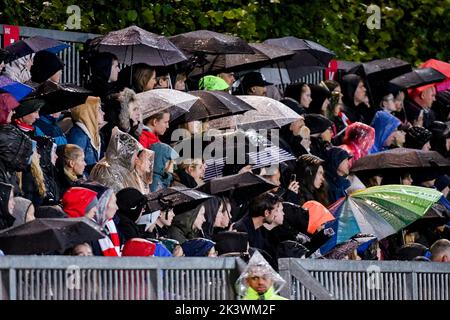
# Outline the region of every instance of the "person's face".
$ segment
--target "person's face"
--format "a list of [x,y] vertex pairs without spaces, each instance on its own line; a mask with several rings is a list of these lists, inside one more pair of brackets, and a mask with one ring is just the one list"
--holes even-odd
[[192,122],[188,122],[187,127],[188,131],[193,135],[202,133],[202,122],[200,121],[190,121]]
[[188,174],[192,176],[197,182],[202,181],[204,178],[205,173],[206,169],[206,164],[202,162],[202,163],[194,165],[188,167]]
[[[172,209],[168,209],[170,210],[168,212],[162,211],[159,218],[160,222],[165,226],[171,226],[173,219],[175,215]],[[167,219],[166,217],[167,215]]]
[[251,95],[262,96],[266,96],[267,92],[267,90],[265,86],[254,86],[250,89],[250,93]]
[[405,96],[404,92],[399,92],[396,96],[394,101],[395,105],[395,111],[399,112],[403,109],[403,105]]
[[202,228],[203,223],[206,221],[205,216],[205,207],[203,206],[200,207],[199,212],[193,224],[193,229],[196,230],[201,230]]
[[135,101],[131,102],[128,104],[129,109],[130,118],[134,124],[136,124],[139,122],[140,118],[140,105]]
[[317,171],[315,176],[314,183],[313,184],[315,189],[319,189],[321,187],[325,180],[324,175],[324,170],[322,166],[319,166],[318,170]]
[[407,174],[409,175],[404,176],[401,181],[403,185],[412,185],[413,181],[412,177],[410,176],[412,175]]
[[332,136],[333,135],[332,130],[333,129],[329,128],[320,135],[323,141],[330,142],[331,142]]
[[365,102],[366,98],[366,89],[363,82],[361,81],[360,81],[356,89],[354,96],[355,104],[359,104],[360,103]]
[[436,91],[435,87],[432,87],[425,90],[421,93],[421,98],[423,102],[423,106],[430,108],[435,100],[436,100]]
[[140,173],[144,173],[149,171],[151,166],[150,159],[150,154],[147,152],[141,152],[141,153],[137,158],[135,164],[136,162],[135,169]]
[[305,125],[304,119],[302,118],[301,118],[291,123],[290,127],[290,131],[291,131],[293,136],[299,136],[301,128]]
[[301,135],[302,139],[300,143],[308,152],[310,149],[311,143],[310,134],[308,133],[304,133],[306,134]]
[[144,88],[144,91],[152,90],[156,84],[156,74],[154,71],[153,73],[149,80]]
[[110,75],[108,82],[113,82],[117,81],[119,72],[120,72],[119,62],[117,60],[113,60],[112,63]]
[[54,82],[59,83],[62,75],[62,70],[60,70],[57,72],[48,79]]
[[49,115],[56,119],[59,119],[60,115],[61,117],[62,112],[59,112],[55,113]]
[[25,217],[25,222],[29,222],[35,220],[35,210],[34,205],[31,204],[28,209]]
[[309,87],[310,86],[305,85],[302,89],[302,91],[300,99],[300,104],[305,108],[309,108],[309,106],[312,100],[311,95],[311,91]]
[[115,215],[118,209],[117,203],[116,202],[117,200],[115,194],[113,193],[110,198],[107,204],[106,209],[105,215],[107,220],[111,220]]
[[90,246],[86,244],[79,244],[81,245],[77,245],[73,250],[73,255],[76,256],[93,256],[93,254],[92,250]]
[[391,94],[390,94],[383,100],[382,105],[383,103],[383,109],[384,109],[389,112],[393,112],[398,110],[397,109],[396,104],[394,100],[394,96]]
[[79,176],[83,175],[84,169],[85,171],[86,164],[84,156],[84,152],[77,157],[75,161],[71,161],[71,165],[73,170],[75,174]]
[[15,203],[14,194],[13,190],[11,190],[9,199],[8,204],[8,210],[10,214],[12,214],[15,206]]
[[104,123],[104,116],[105,114],[102,109],[100,105],[99,105],[97,111],[98,115],[97,117],[97,121],[100,128]]
[[283,206],[280,202],[280,206],[277,211],[274,217],[273,223],[275,223],[277,225],[282,225],[284,220],[284,215]]
[[164,135],[164,134],[169,127],[170,115],[170,113],[164,113],[162,119],[158,120],[153,120],[153,128],[152,128],[157,135]]
[[429,151],[431,150],[431,146],[430,142],[427,142],[422,148],[423,151]]
[[262,277],[255,276],[251,276],[253,277],[249,277],[246,279],[248,286],[255,290],[258,294],[263,294],[267,292],[268,290],[272,285],[272,281],[270,277],[268,276],[260,276]]
[[173,252],[173,256],[176,257],[180,257],[184,256],[184,253],[182,247],[179,245],[177,245],[174,250]]
[[350,164],[348,159],[345,159],[345,160],[341,162],[337,170],[337,174],[341,176],[347,176],[349,173],[350,168]]
[[215,251],[215,247],[212,247],[208,252],[207,257],[217,257],[218,255],[216,249]]
[[22,122],[23,122],[29,125],[33,125],[35,121],[39,119],[39,112],[37,111],[34,112],[24,116],[21,118]]
[[230,221],[230,217],[226,209],[226,206],[223,205],[223,203],[221,203],[218,210],[214,224],[214,227],[222,228],[226,228],[229,225]]
[[397,145],[402,147],[405,142],[406,133],[404,131],[398,130],[394,132],[394,138],[393,142]]
[[222,73],[221,76],[222,79],[231,87],[235,81],[235,78],[234,73]]
[[270,224],[274,221],[276,215],[281,213],[279,212],[283,210],[282,204],[281,203],[277,203],[273,209],[271,211],[267,210],[266,211],[264,219],[264,222]]

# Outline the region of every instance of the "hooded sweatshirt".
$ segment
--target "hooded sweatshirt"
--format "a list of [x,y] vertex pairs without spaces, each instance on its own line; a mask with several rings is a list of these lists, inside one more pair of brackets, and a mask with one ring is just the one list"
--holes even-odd
[[200,210],[201,205],[191,210],[181,214],[175,216],[173,220],[171,225],[168,230],[168,238],[178,240],[182,245],[186,241],[190,239],[197,238],[200,232],[193,229],[193,224],[195,221]]
[[345,114],[351,122],[361,122],[369,124],[372,119],[374,111],[368,106],[364,103],[360,103],[359,105],[355,106],[354,101],[354,96],[359,83],[362,79],[357,75],[353,74],[349,74],[342,77],[341,85],[343,96],[344,109],[343,110]]
[[395,131],[396,131],[401,122],[398,118],[385,111],[378,111],[375,115],[371,125],[375,130],[375,141],[370,151],[371,154],[380,152],[385,150],[386,148],[384,144],[388,137]]
[[327,155],[325,164],[326,166],[325,174],[328,185],[329,202],[333,203],[338,200],[338,199],[347,195],[346,191],[351,185],[350,181],[345,177],[337,175],[337,170],[342,161],[351,158],[351,155],[346,151],[340,148],[336,147],[332,147],[327,151]]

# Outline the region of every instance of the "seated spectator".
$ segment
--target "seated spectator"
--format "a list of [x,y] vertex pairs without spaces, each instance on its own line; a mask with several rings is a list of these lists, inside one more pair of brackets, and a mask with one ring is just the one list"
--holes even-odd
[[183,249],[185,256],[190,257],[216,257],[217,253],[215,250],[215,243],[209,239],[201,238],[191,239],[186,241],[181,245]]
[[172,222],[172,225],[169,227],[167,236],[171,239],[177,240],[182,244],[186,241],[190,239],[196,238],[200,235],[202,235],[202,227],[205,220],[205,207],[202,203],[200,205],[188,211],[180,212],[175,212],[176,214]]
[[430,249],[431,253],[431,261],[436,262],[450,262],[450,241],[447,239],[441,239],[433,243],[433,244]]
[[0,209],[0,230],[6,229],[10,227],[15,223],[15,219],[13,215],[15,205],[14,192],[14,186],[0,182],[0,204],[1,202]]

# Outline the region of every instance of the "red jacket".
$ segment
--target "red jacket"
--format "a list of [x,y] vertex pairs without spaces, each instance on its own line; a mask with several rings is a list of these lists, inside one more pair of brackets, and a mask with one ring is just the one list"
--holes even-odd
[[148,129],[149,128],[144,127],[144,128],[140,137],[139,136],[139,141],[144,148],[150,149],[151,145],[157,142],[161,142],[160,141],[157,135],[153,132]]

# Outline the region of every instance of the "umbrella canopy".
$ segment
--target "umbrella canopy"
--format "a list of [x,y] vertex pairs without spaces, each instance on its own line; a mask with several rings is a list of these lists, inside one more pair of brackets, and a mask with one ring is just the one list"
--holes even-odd
[[84,104],[88,96],[92,94],[92,92],[82,87],[70,84],[61,84],[48,80],[36,88],[34,92],[27,96],[25,100],[32,99],[42,99],[47,103],[39,110],[43,114],[50,114],[59,112]]
[[14,60],[18,59],[27,55],[38,52],[38,51],[45,50],[56,54],[57,53],[69,47],[69,45],[60,41],[55,40],[50,38],[39,36],[34,36],[29,38],[17,41],[10,45],[5,48],[5,50],[14,56]]
[[100,51],[110,52],[116,55],[122,63],[129,65],[137,63],[146,63],[152,66],[166,66],[175,64],[187,60],[186,56],[169,40],[166,37],[149,32],[136,26],[131,26],[124,29],[110,32],[104,36],[94,40],[91,44]]
[[366,80],[366,86],[368,90],[368,94],[372,105],[378,105],[382,99],[388,92],[388,83],[391,79],[412,71],[412,67],[408,62],[395,58],[389,58],[385,59],[380,59],[361,64],[352,68],[349,72],[359,75]]
[[359,233],[368,234],[375,236],[380,240],[397,232],[422,217],[431,207],[434,203],[438,202],[442,195],[439,191],[433,189],[413,186],[399,185],[384,185],[361,190],[357,191],[349,196],[342,198],[333,204],[329,209],[336,219],[326,226],[334,228],[335,234],[321,249],[322,254],[324,254],[337,245],[343,243]]
[[402,171],[412,171],[421,168],[429,168],[435,170],[439,168],[450,168],[450,161],[437,152],[435,151],[424,151],[415,149],[403,148],[394,149],[366,156],[359,159],[353,164],[351,171],[355,173],[365,173],[395,170],[395,172]]
[[440,72],[445,75],[447,79],[442,83],[438,84],[437,85],[437,91],[441,91],[450,90],[450,63],[448,63],[438,60],[434,59],[430,59],[420,65],[420,68],[432,68],[439,71]]
[[5,50],[5,49],[0,48],[0,63],[4,63],[7,64],[17,59],[14,54],[10,53],[10,52]]
[[235,54],[248,53],[250,54],[254,53],[253,49],[243,40],[237,37],[207,30],[199,30],[195,31],[179,34],[169,38],[177,47],[189,52],[212,54]]
[[0,233],[0,249],[7,254],[23,255],[34,254],[47,254],[57,252],[62,252],[79,244],[86,242],[94,241],[105,237],[99,226],[88,218],[76,218],[70,219],[61,218],[57,219],[37,219],[22,225],[5,230]]
[[243,113],[254,109],[250,104],[226,92],[218,91],[191,91],[188,93],[199,98],[187,113],[180,118],[180,122],[184,122],[184,123],[197,120],[212,119],[230,115]]
[[205,57],[209,63],[201,67],[194,69],[188,76],[195,77],[207,73],[225,71],[235,71],[255,69],[280,61],[287,59],[295,54],[294,51],[276,46],[262,43],[249,43],[250,47],[254,50],[255,54],[232,54],[208,55]]
[[27,85],[25,85],[19,82],[14,81],[9,78],[5,76],[0,76],[0,90],[4,92],[10,93],[17,101],[21,100],[33,91],[33,88]]
[[259,96],[242,95],[238,97],[255,109],[248,111],[242,115],[233,116],[219,119],[209,122],[210,128],[218,129],[233,128],[239,128],[244,130],[255,129],[253,130],[280,128],[303,117],[282,103],[276,100],[267,97]]
[[141,106],[143,117],[145,119],[155,114],[165,110],[169,111],[171,116],[171,121],[179,117],[190,110],[194,103],[198,101],[199,97],[178,90],[168,89],[155,89],[136,94],[136,99]]
[[335,53],[321,45],[313,41],[296,38],[296,37],[289,36],[287,37],[264,40],[265,44],[273,45],[291,50],[295,52],[295,54],[290,60],[286,61],[287,67],[312,66],[316,66],[327,67],[329,62],[335,55]]
[[153,212],[159,210],[164,210],[168,208],[178,209],[179,208],[183,209],[197,206],[198,205],[206,200],[211,198],[212,196],[197,190],[191,189],[184,187],[169,187],[169,188],[160,190],[156,192],[148,194],[147,197],[148,201],[146,206],[147,210]]
[[411,89],[423,86],[429,84],[440,82],[446,79],[446,76],[440,72],[432,68],[424,68],[422,69],[417,69],[397,77],[389,81],[389,85],[396,90],[400,90]]
[[196,188],[198,190],[213,195],[220,195],[231,191],[231,197],[236,198],[237,196],[237,200],[245,198],[250,199],[255,197],[265,192],[277,187],[273,183],[262,177],[249,172],[242,173],[233,175],[214,179],[207,182],[201,186]]

